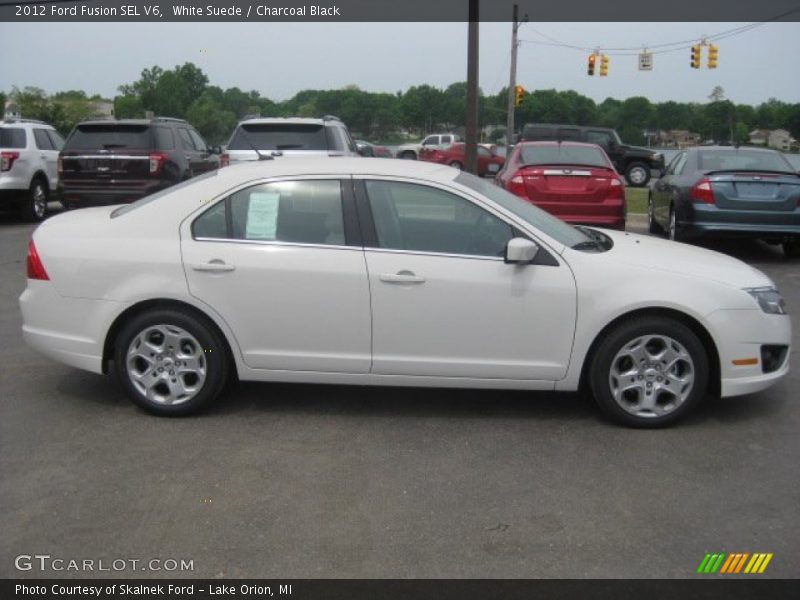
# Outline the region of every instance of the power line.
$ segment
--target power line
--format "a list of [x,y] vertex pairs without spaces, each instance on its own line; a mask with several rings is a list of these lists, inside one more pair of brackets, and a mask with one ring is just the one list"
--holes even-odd
[[701,38],[710,41],[716,41],[744,33],[768,23],[773,22],[800,11],[800,5],[790,10],[765,20],[737,27],[719,32],[712,35],[700,36],[696,38],[666,43],[628,47],[607,48],[602,46],[587,47],[569,43],[562,41],[529,26],[529,30],[548,41],[543,41],[520,39],[521,43],[567,48],[583,52],[594,52],[598,47],[602,49],[604,53],[613,56],[629,56],[638,55],[645,47],[650,54],[660,54],[681,51],[689,48]]

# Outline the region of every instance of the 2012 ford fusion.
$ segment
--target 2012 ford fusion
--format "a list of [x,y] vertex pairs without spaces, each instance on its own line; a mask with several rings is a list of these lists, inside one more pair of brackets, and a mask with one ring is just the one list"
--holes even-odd
[[707,393],[729,396],[759,392],[788,374],[791,331],[783,300],[769,277],[735,259],[685,244],[622,232],[570,226],[490,182],[438,164],[361,158],[250,162],[213,172],[127,205],[79,210],[52,217],[35,231],[29,245],[27,287],[20,299],[25,340],[54,360],[97,373],[115,372],[134,404],[160,416],[192,414],[218,397],[229,377],[257,381],[574,391],[589,390],[605,413],[622,424],[643,427],[665,426],[686,415]]

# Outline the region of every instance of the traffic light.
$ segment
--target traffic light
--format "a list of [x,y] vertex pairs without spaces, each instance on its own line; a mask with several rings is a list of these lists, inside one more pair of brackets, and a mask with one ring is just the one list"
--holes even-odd
[[715,44],[710,44],[708,48],[708,54],[707,65],[709,69],[713,69],[717,68],[718,54],[718,48]]
[[587,73],[589,76],[593,76],[595,73],[595,68],[596,56],[595,54],[591,54],[588,58]]
[[608,76],[608,69],[609,59],[607,55],[603,54],[602,56],[601,54],[599,73],[600,76]]
[[699,69],[701,65],[701,57],[702,47],[700,44],[696,44],[691,47],[691,67],[695,69]]
[[520,85],[515,86],[514,106],[519,108],[523,102],[525,91],[524,87]]

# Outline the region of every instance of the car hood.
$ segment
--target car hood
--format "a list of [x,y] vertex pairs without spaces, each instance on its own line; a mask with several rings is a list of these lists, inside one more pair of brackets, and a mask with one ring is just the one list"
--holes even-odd
[[763,273],[741,261],[721,253],[691,245],[649,236],[610,230],[601,230],[613,240],[614,246],[606,252],[608,259],[650,271],[658,271],[706,280],[710,280],[736,288],[774,286],[773,282]]

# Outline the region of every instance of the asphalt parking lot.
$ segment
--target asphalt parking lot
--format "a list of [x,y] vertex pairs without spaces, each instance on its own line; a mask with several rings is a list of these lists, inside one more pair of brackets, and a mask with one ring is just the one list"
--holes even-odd
[[[183,419],[154,418],[133,407],[113,379],[79,371],[42,358],[23,344],[17,299],[25,285],[25,248],[33,226],[20,224],[14,215],[0,215],[0,519],[0,577],[84,576],[299,577],[561,577],[667,578],[692,576],[706,552],[774,552],[764,577],[800,577],[800,360],[797,349],[800,326],[800,260],[786,261],[778,249],[756,242],[710,243],[706,246],[731,254],[765,271],[779,285],[793,314],[795,370],[781,384],[754,396],[709,401],[678,427],[657,431],[628,430],[608,424],[581,396],[540,393],[240,383],[203,416]],[[19,554],[44,554],[66,559],[192,559],[192,572],[67,572],[17,571],[13,563]]]

